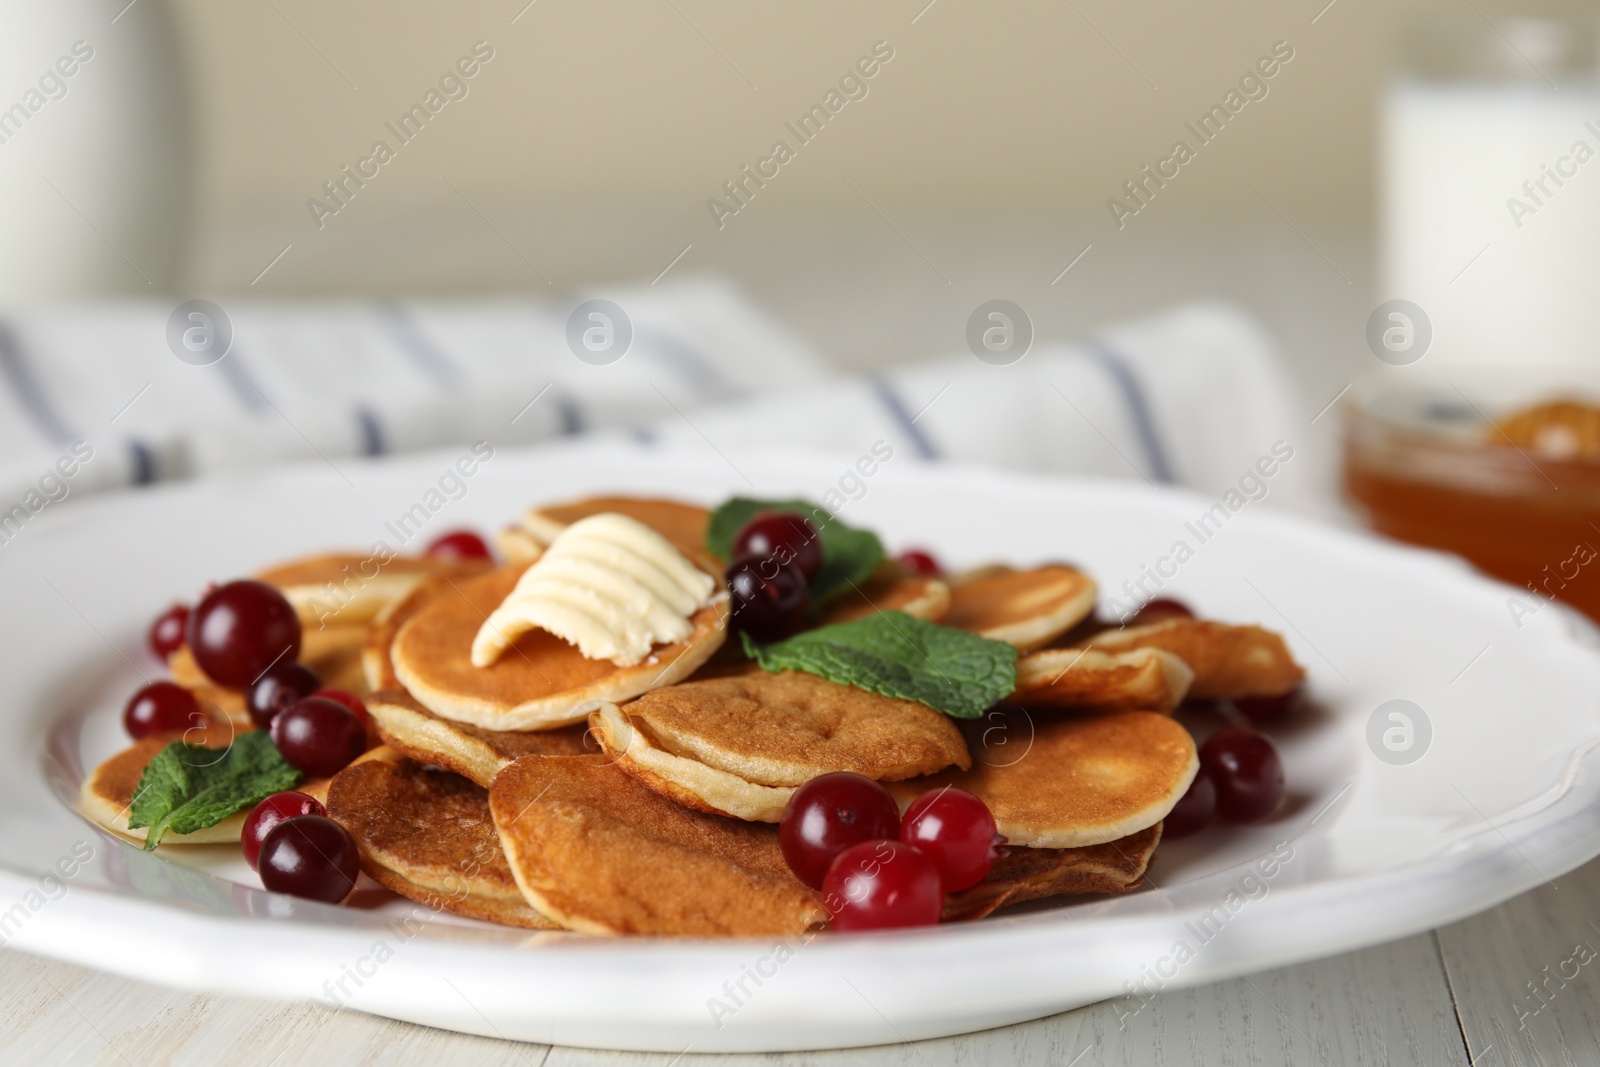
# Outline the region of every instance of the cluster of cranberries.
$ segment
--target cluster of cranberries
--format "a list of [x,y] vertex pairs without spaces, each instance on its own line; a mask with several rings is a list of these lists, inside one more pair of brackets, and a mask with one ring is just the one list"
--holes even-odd
[[[1200,768],[1190,788],[1165,819],[1163,837],[1180,838],[1203,830],[1217,816],[1232,822],[1254,822],[1273,814],[1286,794],[1283,765],[1274,743],[1259,730],[1243,727],[1226,727],[1210,735],[1199,750]],[[1281,719],[1298,695],[1298,689],[1279,695],[1234,699],[1233,704],[1249,722],[1261,727]],[[1178,617],[1193,617],[1193,612],[1180,601],[1159,598],[1146,604],[1130,624],[1141,625]]]
[[[367,712],[359,697],[344,690],[321,688],[317,674],[297,661],[302,639],[301,626],[292,606],[275,588],[254,580],[240,580],[211,588],[193,609],[178,604],[156,620],[149,633],[150,648],[164,660],[185,644],[205,676],[222,686],[243,691],[252,722],[269,733],[285,761],[310,777],[330,777],[362,753],[367,744]],[[248,815],[241,839],[244,855],[267,889],[332,902],[342,900],[354,887],[359,870],[355,843],[312,796],[286,791],[264,799]],[[193,692],[166,680],[145,686],[128,702],[123,723],[132,737],[141,738],[203,726],[206,719]]]
[[732,545],[732,561],[725,571],[724,578],[732,600],[731,625],[763,644],[786,636],[802,626],[810,607],[810,586],[824,565],[821,539],[810,520],[796,512],[760,511],[737,532]]
[[[723,575],[732,599],[731,624],[758,642],[765,643],[787,637],[804,624],[810,608],[812,586],[824,564],[824,549],[817,529],[808,518],[795,512],[767,510],[756,513],[736,534],[731,547],[733,560]],[[932,576],[941,573],[937,561],[927,552],[910,550],[897,557],[897,562],[913,573]]]
[[[292,606],[277,589],[260,581],[241,580],[210,588],[196,606],[175,605],[153,622],[147,638],[152,652],[164,662],[186,643],[199,669],[220,686],[245,692],[246,709],[257,727],[268,732],[285,761],[310,778],[331,778],[367,748],[369,715],[360,697],[346,690],[322,687],[318,675],[297,660],[302,642],[301,625]],[[356,844],[311,796],[293,791],[274,794],[259,803],[247,817],[242,839],[243,854],[267,889],[330,902],[341,901],[354,887],[359,869]],[[126,705],[123,721],[127,731],[135,740],[205,727],[206,717],[192,691],[167,680],[140,688]],[[431,557],[453,560],[492,558],[482,538],[468,530],[439,537],[427,550]]]
[[992,814],[978,797],[952,788],[931,791],[916,799],[902,817],[893,798],[880,784],[857,773],[834,772],[810,780],[791,796],[780,822],[780,846],[789,867],[801,881],[822,891],[825,906],[835,930],[870,930],[933,924],[940,920],[945,895],[972,887],[989,872],[1001,843]]

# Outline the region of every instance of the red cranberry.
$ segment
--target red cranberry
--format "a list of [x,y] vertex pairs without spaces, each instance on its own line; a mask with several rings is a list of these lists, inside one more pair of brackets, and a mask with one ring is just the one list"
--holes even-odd
[[736,560],[725,572],[725,580],[731,595],[730,626],[746,633],[759,643],[766,643],[786,637],[805,621],[809,600],[805,578],[796,567],[783,565],[773,558],[749,556]]
[[900,813],[894,800],[881,784],[853,772],[832,772],[815,777],[797,789],[787,802],[779,827],[781,849],[790,868],[807,886],[820,887],[834,858],[848,847],[861,842],[896,837],[900,831]]
[[283,757],[289,764],[312,778],[329,778],[349,764],[365,750],[367,737],[364,727],[354,714],[340,704],[325,698],[311,696],[297,701],[278,713],[272,720],[270,730],[272,738]]
[[266,834],[259,849],[259,873],[264,887],[271,891],[332,903],[344,900],[355,886],[360,870],[358,849],[350,834],[338,823],[320,814],[304,814],[283,819]]
[[797,567],[807,583],[814,581],[823,564],[823,551],[820,537],[812,524],[805,516],[792,512],[767,510],[758,513],[739,530],[732,543],[732,553],[735,558],[747,556],[775,557],[779,562]]
[[355,714],[365,727],[372,722],[370,714],[361,698],[354,693],[344,689],[334,688],[321,688],[314,691],[311,695],[331,700],[342,705]]
[[997,827],[992,814],[981,799],[964,791],[948,787],[923,793],[905,811],[899,839],[922,850],[939,870],[944,891],[949,894],[975,886],[989,871],[996,857]]
[[918,848],[893,839],[858,843],[838,855],[829,869],[822,885],[824,904],[835,930],[855,931],[937,924],[943,908],[942,882],[934,862]]
[[253,870],[258,868],[259,855],[262,843],[269,832],[281,822],[292,817],[309,814],[326,815],[325,807],[313,797],[296,791],[285,791],[270,795],[255,806],[245,820],[241,836],[242,853]]
[[191,610],[186,605],[175,604],[153,622],[148,633],[148,644],[151,650],[158,659],[165,661],[183,645],[186,625]]
[[942,567],[936,558],[927,551],[916,549],[909,549],[896,556],[894,560],[907,570],[914,574],[929,577],[939,577],[943,572]]
[[1280,758],[1275,747],[1269,739],[1257,731],[1243,728],[1226,728],[1212,735],[1201,748],[1199,756],[1203,772],[1209,776],[1215,786],[1217,811],[1223,818],[1240,822],[1256,821],[1270,815],[1279,805],[1285,793],[1285,776]]
[[1177,618],[1195,618],[1195,612],[1186,604],[1180,600],[1169,598],[1156,598],[1145,603],[1126,625],[1139,626],[1162,622]]
[[264,583],[247,579],[225,584],[209,592],[189,616],[185,637],[198,665],[207,676],[224,686],[242,690],[254,682],[273,663],[298,658],[301,642],[301,626],[293,608],[278,590]]
[[321,683],[314,672],[297,662],[281,661],[268,668],[249,688],[246,695],[246,705],[252,719],[259,728],[266,729],[277,714],[296,701],[313,693]]
[[429,544],[426,550],[426,555],[432,558],[449,561],[474,560],[491,560],[492,555],[488,546],[482,538],[474,532],[466,530],[459,530],[442,535]]
[[205,724],[205,719],[197,699],[189,690],[169,681],[159,681],[147,685],[137,691],[125,706],[123,721],[127,733],[135,740],[162,734],[184,731]]
[[1203,768],[1197,774],[1187,791],[1164,819],[1162,837],[1176,839],[1194,834],[1209,825],[1215,815],[1217,804],[1217,794],[1215,786],[1207,772]]
[[1297,687],[1285,693],[1271,696],[1257,696],[1234,698],[1233,703],[1244,716],[1257,726],[1264,726],[1281,720],[1300,695],[1300,689]]

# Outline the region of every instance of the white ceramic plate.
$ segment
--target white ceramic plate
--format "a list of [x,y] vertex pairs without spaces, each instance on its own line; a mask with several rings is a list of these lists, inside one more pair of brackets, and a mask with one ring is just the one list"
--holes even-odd
[[[1214,501],[1120,484],[1051,481],[894,459],[867,478],[846,477],[853,457],[742,456],[737,471],[719,455],[610,444],[498,456],[466,481],[463,497],[431,496],[455,455],[296,470],[272,476],[53,505],[0,552],[5,702],[0,725],[0,937],[13,946],[134,977],[197,989],[324,1002],[465,1032],[564,1044],[651,1050],[777,1050],[861,1045],[942,1036],[1030,1019],[1113,996],[1131,1013],[1156,989],[1202,983],[1381,942],[1458,919],[1557,876],[1599,853],[1600,660],[1589,624],[1553,605],[1515,624],[1505,588],[1450,560],[1245,507],[1203,544],[1189,527]],[[1277,732],[1292,794],[1286,812],[1266,826],[1220,827],[1161,847],[1148,889],[1125,897],[1060,903],[974,924],[907,933],[813,938],[812,942],[619,940],[529,934],[432,916],[406,902],[364,911],[266,895],[231,847],[144,854],[93,829],[68,808],[85,768],[121,745],[117,712],[142,673],[158,673],[141,640],[152,615],[203,586],[305,551],[397,540],[389,524],[418,503],[439,505],[423,539],[456,525],[494,529],[531,502],[626,490],[714,502],[732,493],[821,496],[843,480],[865,492],[842,509],[845,520],[878,529],[892,547],[929,546],[951,565],[1068,558],[1089,568],[1112,593],[1185,540],[1195,552],[1164,585],[1211,616],[1280,628],[1310,672],[1313,707]],[[1367,739],[1374,709],[1396,698],[1413,702],[1432,725],[1425,756],[1405,766],[1380,761]]]

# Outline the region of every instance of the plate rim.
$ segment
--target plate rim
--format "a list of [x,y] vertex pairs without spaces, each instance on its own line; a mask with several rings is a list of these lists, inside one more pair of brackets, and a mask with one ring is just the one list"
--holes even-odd
[[[1504,826],[1490,823],[1468,839],[1473,843],[1498,833],[1515,854],[1508,865],[1506,849],[1473,847],[1385,870],[1278,889],[1252,906],[1254,926],[1291,924],[1307,906],[1334,912],[1356,906],[1346,894],[1353,882],[1363,889],[1360,911],[1382,915],[1353,938],[1341,923],[1335,951],[1347,951],[1416,933],[1484,910],[1600,855],[1599,737],[1567,758],[1572,781],[1548,804]],[[8,945],[136,978],[164,981],[131,961],[144,954],[123,952],[111,961],[96,953],[89,932],[158,931],[208,945],[219,925],[248,941],[270,933],[278,957],[320,954],[309,949],[365,940],[371,931],[349,920],[349,911],[319,904],[340,922],[255,922],[195,914],[158,901],[83,886],[41,911]],[[888,958],[910,958],[980,941],[1036,956],[1052,938],[1071,941],[1075,924],[1002,917],[980,925],[835,940],[808,947],[801,974],[870,943]],[[1445,580],[1510,590],[1450,556],[1279,511],[1261,511],[1242,516],[1254,524],[1287,525],[1294,533],[1423,564]],[[1195,503],[1207,498],[1187,490],[1155,489],[1113,479],[1042,476],[967,464],[912,463],[937,478],[981,478],[989,490],[1008,486],[1016,491],[1095,492],[1137,501],[1154,495]],[[467,958],[501,971],[528,963],[563,967],[580,950],[587,961],[614,954],[597,951],[593,939],[553,939],[537,958],[502,937],[485,944],[447,940],[422,943],[396,975],[422,970],[434,955]],[[304,997],[306,987],[288,958],[250,973],[209,968],[192,952],[186,962],[188,975],[212,974],[203,989],[254,996]],[[815,1049],[886,1043],[966,1031],[960,1020],[950,1021],[963,1027],[862,1038],[858,1028],[834,1040],[774,1044],[746,1026],[718,1032],[734,1038],[727,1051]],[[1303,936],[1295,947],[1281,946],[1277,957],[1257,955],[1196,966],[1163,985],[1165,990],[1209,982],[1328,953],[1305,950]],[[631,939],[612,943],[612,949],[637,957],[692,955],[725,963],[760,940],[674,941]],[[279,482],[332,475],[318,466],[301,465],[244,477],[163,487],[166,492],[207,495],[223,491],[269,492]],[[578,453],[640,452],[628,442],[590,440],[556,448],[506,449],[508,455],[538,464]],[[1600,664],[1600,630],[1569,607],[1552,605],[1569,643]],[[154,506],[162,497],[156,494],[108,493],[58,520],[93,521],[96,510]],[[780,466],[797,463],[813,471],[843,458],[837,453],[779,448],[750,454]],[[30,887],[36,877],[19,871],[0,853],[0,893],[13,897]],[[569,1034],[562,1044],[678,1052],[678,1044],[574,1041]],[[1412,881],[1456,889],[1455,905],[1441,909],[1436,895],[1420,900]],[[643,453],[704,465],[706,457],[673,447]],[[428,463],[443,450],[386,464],[391,472]],[[1100,920],[1111,926],[1150,925],[1146,915],[1139,913]],[[508,1036],[483,1017],[483,1027],[450,1026],[490,1036]],[[1015,1021],[1040,1015],[1034,1006],[1018,1006]],[[1482,878],[1461,878],[1463,866],[1486,869]]]

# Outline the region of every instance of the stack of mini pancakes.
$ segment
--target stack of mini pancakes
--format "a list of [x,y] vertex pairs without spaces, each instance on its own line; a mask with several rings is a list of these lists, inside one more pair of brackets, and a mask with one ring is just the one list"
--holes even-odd
[[[1008,904],[1058,895],[1124,893],[1140,884],[1160,837],[1161,821],[1188,788],[1198,767],[1194,741],[1171,714],[1183,699],[1282,695],[1304,678],[1279,636],[1261,628],[1182,618],[1116,629],[1094,622],[1095,584],[1072,566],[991,567],[946,580],[909,574],[887,563],[867,581],[823,605],[822,622],[839,622],[889,608],[1011,643],[1019,648],[1018,688],[1006,705],[964,725],[926,706],[795,672],[765,673],[726,644],[725,600],[699,609],[690,636],[630,668],[585,658],[559,637],[535,629],[488,668],[471,665],[472,638],[526,569],[567,525],[589,515],[615,511],[645,522],[713,576],[722,569],[705,551],[706,509],[676,502],[615,497],[531,510],[498,539],[504,566],[393,560],[382,571],[393,585],[349,601],[334,621],[306,625],[306,660],[326,681],[363,692],[382,743],[328,782],[301,787],[325,794],[329,813],[356,837],[366,873],[392,891],[439,909],[507,925],[611,934],[791,935],[826,923],[820,895],[790,874],[778,845],[777,823],[794,789],[824,772],[851,771],[881,781],[904,806],[926,790],[955,785],[984,799],[1008,845],[986,879],[947,900],[946,919],[976,919]],[[126,834],[102,815],[127,799],[153,749],[145,742],[103,765],[86,786],[85,812]],[[298,607],[348,558],[325,556],[265,573]],[[224,711],[242,704],[242,694],[217,692],[179,651],[173,673]],[[220,825],[206,839],[230,839]]]

